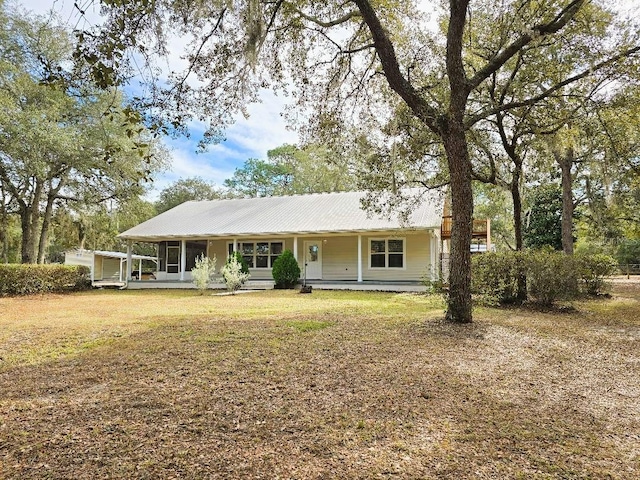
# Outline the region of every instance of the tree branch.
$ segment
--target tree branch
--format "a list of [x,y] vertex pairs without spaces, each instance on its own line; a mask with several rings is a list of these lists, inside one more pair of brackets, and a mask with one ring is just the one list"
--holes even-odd
[[375,49],[390,87],[402,98],[413,112],[419,118],[434,132],[438,133],[437,116],[437,111],[430,105],[424,99],[402,73],[393,45],[386,31],[383,27],[376,13],[369,0],[353,0],[359,10],[373,37]]
[[316,17],[309,15],[298,9],[294,7],[295,12],[299,14],[303,18],[319,26],[324,28],[328,28],[339,25],[345,23],[353,18],[361,16],[359,11],[356,10],[349,12],[341,17],[334,20],[324,21]]
[[601,62],[592,67],[588,68],[581,72],[545,90],[538,95],[522,101],[507,103],[484,111],[469,117],[465,124],[468,129],[474,124],[483,119],[502,111],[510,110],[516,108],[534,105],[538,102],[549,97],[556,92],[568,85],[576,82],[616,62],[621,59],[631,56],[636,53],[640,52],[640,45],[624,51],[617,55]]
[[477,71],[473,77],[467,81],[467,88],[471,91],[505,64],[511,58],[519,52],[525,46],[535,39],[556,33],[561,29],[574,17],[578,10],[582,7],[586,0],[573,0],[552,20],[548,23],[534,26],[531,30],[517,39],[499,53],[481,69]]

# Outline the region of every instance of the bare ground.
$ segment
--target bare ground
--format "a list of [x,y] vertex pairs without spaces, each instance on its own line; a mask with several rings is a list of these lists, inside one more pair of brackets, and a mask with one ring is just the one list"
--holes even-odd
[[315,291],[311,296],[276,290],[231,297],[197,296],[190,292],[94,292],[74,295],[0,299],[0,478],[241,478],[246,479],[417,478],[627,479],[640,477],[640,284],[619,283],[612,298],[577,302],[574,311],[535,312],[527,309],[477,309],[473,325],[453,326],[442,322],[443,305],[436,299],[410,295]]

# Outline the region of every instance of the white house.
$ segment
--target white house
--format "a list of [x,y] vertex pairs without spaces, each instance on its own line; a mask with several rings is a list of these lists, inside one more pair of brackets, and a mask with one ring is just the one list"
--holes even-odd
[[[362,192],[351,192],[187,202],[119,234],[128,241],[130,257],[133,242],[152,242],[158,245],[158,268],[155,275],[157,280],[190,281],[190,271],[198,255],[216,256],[220,264],[232,251],[240,251],[249,265],[252,280],[272,280],[271,268],[276,258],[287,248],[292,251],[307,279],[337,282],[419,282],[425,274],[437,276],[441,246],[441,229],[444,201],[443,192],[433,191],[426,194],[421,205],[412,212],[406,224],[397,219],[378,218],[367,213],[361,207]],[[131,278],[130,271],[125,278]]]

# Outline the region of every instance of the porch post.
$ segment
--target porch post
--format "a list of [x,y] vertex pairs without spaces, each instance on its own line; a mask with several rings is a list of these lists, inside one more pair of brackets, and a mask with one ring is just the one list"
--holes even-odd
[[119,282],[122,282],[123,280],[123,263],[124,259],[120,258],[119,261]]
[[362,236],[358,234],[358,247],[357,252],[358,250],[357,271],[357,279],[358,283],[363,281],[362,266]]
[[293,241],[293,255],[296,261],[298,261],[298,237],[296,236],[294,236]]
[[126,282],[130,282],[132,278],[132,242],[131,240],[127,240],[127,255],[126,276]]
[[238,250],[238,243],[236,238],[234,238],[233,241],[233,252],[237,252]]
[[438,279],[437,268],[436,247],[437,241],[435,231],[429,231],[430,244],[431,270],[430,277],[432,281],[436,281]]
[[182,239],[184,240],[181,240],[181,251],[180,272],[180,280],[183,281],[185,280],[186,258],[186,240]]
[[142,279],[142,259],[140,259],[139,262],[138,276],[138,280],[141,281]]

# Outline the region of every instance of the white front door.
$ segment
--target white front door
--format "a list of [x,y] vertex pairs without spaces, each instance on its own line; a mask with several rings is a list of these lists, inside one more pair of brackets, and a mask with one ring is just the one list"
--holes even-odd
[[304,259],[306,267],[306,279],[322,279],[322,241],[304,241],[305,251],[305,255]]

